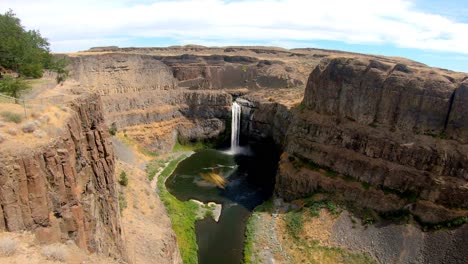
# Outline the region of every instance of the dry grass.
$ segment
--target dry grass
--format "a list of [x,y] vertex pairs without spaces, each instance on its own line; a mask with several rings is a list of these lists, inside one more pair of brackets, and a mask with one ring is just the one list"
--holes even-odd
[[291,213],[283,215],[279,220],[277,228],[278,236],[283,247],[291,258],[293,263],[317,263],[324,264],[351,263],[370,264],[375,262],[370,256],[359,253],[354,253],[345,249],[333,246],[329,241],[331,229],[338,216],[331,214],[326,209],[321,209],[318,216],[313,216],[310,212],[302,210],[296,213],[302,214],[303,224],[301,231],[296,234],[292,235],[286,221],[286,216]]
[[[15,104],[0,104],[1,110],[0,121],[4,122],[0,129],[0,134],[4,135],[4,141],[0,143],[2,152],[13,152],[17,153],[21,152],[25,152],[44,144],[48,143],[51,138],[59,136],[63,133],[66,123],[70,118],[71,114],[71,110],[55,106],[41,106],[40,108],[28,109],[26,117],[22,106]],[[35,131],[37,135],[33,133],[24,133],[22,130],[24,124],[29,123],[33,122],[37,125]],[[12,133],[9,131],[16,131],[16,133]]]
[[9,256],[13,255],[16,251],[17,247],[17,242],[14,240],[8,237],[5,237],[0,239],[0,255],[5,256]]
[[53,245],[48,245],[43,247],[41,254],[49,260],[64,262],[67,260],[69,253],[67,247],[62,244],[51,244]]
[[[176,243],[169,218],[168,218],[163,205],[157,196],[151,185],[145,172],[132,164],[128,164],[118,160],[116,163],[116,173],[115,177],[118,178],[120,171],[126,171],[129,178],[128,186],[123,191],[124,198],[129,205],[122,213],[122,223],[124,227],[125,238],[127,245],[127,251],[130,260],[134,263],[174,263],[170,260],[179,259]],[[156,253],[166,251],[166,255],[154,254]]]
[[115,264],[123,262],[100,254],[91,254],[84,250],[77,247],[73,242],[69,241],[64,244],[56,244],[48,246],[40,245],[33,233],[29,232],[0,232],[0,263],[33,264],[54,264],[65,261],[65,263],[72,264],[80,264],[84,263],[91,264]]
[[2,120],[3,120],[7,122],[11,122],[16,123],[16,124],[21,123],[22,119],[22,115],[15,113],[7,111],[2,111],[0,114]]

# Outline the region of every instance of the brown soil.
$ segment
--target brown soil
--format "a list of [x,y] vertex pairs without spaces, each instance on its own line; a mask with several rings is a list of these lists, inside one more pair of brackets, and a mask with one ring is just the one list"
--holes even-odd
[[[127,204],[126,208],[122,210],[122,222],[124,229],[124,239],[126,242],[129,258],[132,263],[181,263],[181,259],[176,244],[176,238],[171,228],[171,224],[164,207],[154,189],[151,188],[149,179],[144,171],[139,168],[145,159],[141,154],[136,153],[131,147],[127,146],[126,152],[133,152],[135,163],[131,164],[118,160],[116,164],[116,177],[118,177],[122,171],[125,171],[128,177],[128,186],[125,187],[121,186],[121,193],[125,198]],[[119,152],[115,153],[119,156]]]

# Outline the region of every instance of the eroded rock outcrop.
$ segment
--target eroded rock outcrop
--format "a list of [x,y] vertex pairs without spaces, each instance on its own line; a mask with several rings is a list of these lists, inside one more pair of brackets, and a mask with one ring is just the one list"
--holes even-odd
[[208,56],[186,55],[181,56],[161,57],[162,61],[173,69],[174,76],[179,82],[179,86],[195,89],[233,89],[241,87],[256,88],[277,88],[292,87],[304,84],[303,76],[294,68],[288,65],[285,62],[276,60],[262,60],[254,57],[242,56],[228,56],[214,55]]
[[257,138],[270,137],[283,147],[285,153],[282,157],[276,183],[276,194],[289,200],[306,196],[314,192],[331,192],[339,194],[340,198],[382,212],[404,210],[409,210],[424,223],[436,223],[467,216],[468,191],[466,187],[468,178],[468,147],[466,143],[465,114],[468,101],[465,96],[466,84],[460,79],[452,78],[435,69],[427,68],[415,68],[404,65],[365,59],[339,58],[324,61],[311,73],[302,103],[291,110],[278,103],[259,100],[245,96],[248,102],[243,104],[248,116],[244,117],[243,132]]
[[0,228],[9,231],[33,230],[40,241],[50,243],[72,239],[79,247],[94,252],[99,252],[116,257],[123,257],[123,246],[117,196],[114,179],[114,152],[103,117],[102,104],[98,96],[90,95],[79,98],[69,105],[70,117],[63,125],[61,135],[32,150],[19,148],[13,151],[0,153]]
[[173,77],[170,68],[152,56],[144,55],[132,56],[121,54],[112,53],[93,56],[86,56],[70,57],[72,61],[72,77],[80,82],[81,85],[85,90],[103,95],[107,95],[145,91],[169,90],[177,87],[177,82]]
[[[231,95],[221,90],[191,90],[177,86],[180,82],[173,76],[178,76],[178,72],[165,64],[190,61],[191,56],[169,57],[154,56],[135,54],[106,54],[94,56],[79,56],[74,59],[73,76],[85,90],[102,94],[106,121],[109,126],[114,126],[119,130],[125,129],[125,134],[149,150],[156,152],[166,152],[171,150],[178,139],[185,140],[200,140],[216,138],[225,131],[226,121],[229,117],[232,99]],[[197,56],[194,60],[198,60]]]
[[446,128],[447,134],[457,139],[464,144],[468,144],[468,109],[467,105],[468,99],[468,79],[465,78],[465,80],[456,90],[452,96],[452,103],[448,117],[446,121]]

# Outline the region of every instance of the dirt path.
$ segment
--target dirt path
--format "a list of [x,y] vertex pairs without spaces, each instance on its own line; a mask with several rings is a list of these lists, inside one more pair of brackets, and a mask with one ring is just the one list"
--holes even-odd
[[155,190],[157,187],[150,182],[145,171],[149,158],[139,153],[130,146],[125,144],[117,138],[113,136],[112,141],[114,146],[115,154],[118,160],[116,163],[116,177],[118,177],[122,171],[125,171],[128,177],[128,183],[127,187],[121,186],[121,193],[125,198],[123,199],[126,206],[122,211],[122,219],[124,230],[127,252],[132,263],[182,263],[175,236],[164,206]]
[[291,259],[287,253],[283,248],[279,240],[278,235],[278,217],[279,217],[277,213],[259,212],[254,212],[252,216],[255,222],[254,227],[254,246],[253,244],[254,251],[253,255],[254,259],[251,263],[267,263],[271,264],[280,263],[291,263]]

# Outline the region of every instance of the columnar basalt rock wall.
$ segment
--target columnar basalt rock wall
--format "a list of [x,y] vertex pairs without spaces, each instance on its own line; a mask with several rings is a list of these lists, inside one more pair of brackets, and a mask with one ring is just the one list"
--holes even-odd
[[[362,124],[388,127],[392,131],[400,130],[422,134],[440,134],[449,132],[448,136],[461,141],[467,140],[451,132],[460,130],[461,123],[467,119],[460,120],[462,108],[460,104],[465,96],[466,85],[461,85],[457,80],[439,73],[430,68],[412,68],[403,64],[392,64],[384,63],[374,60],[369,61],[349,58],[338,58],[330,61],[325,65],[320,65],[310,74],[304,98],[304,105],[311,110],[320,114],[331,115],[341,119],[348,119]],[[449,120],[451,111],[455,111],[453,115],[453,122]],[[458,108],[453,109],[453,102],[458,102]],[[456,93],[460,85],[460,92]]]
[[414,68],[401,64],[394,64],[373,60],[338,58],[331,60],[325,60],[311,73],[302,103],[291,110],[272,102],[260,101],[244,96],[247,101],[243,103],[245,111],[243,133],[255,138],[270,137],[283,147],[285,154],[281,161],[276,182],[276,194],[289,200],[299,198],[318,191],[340,193],[341,198],[380,211],[391,211],[407,209],[426,223],[437,223],[468,215],[468,190],[466,186],[468,178],[468,145],[464,144],[466,140],[465,112],[467,108],[466,85],[462,78],[457,80],[443,74],[432,68]]
[[108,125],[114,125],[120,130],[125,130],[126,134],[150,150],[157,152],[167,152],[172,149],[177,139],[190,140],[201,140],[217,138],[226,128],[226,121],[229,117],[232,98],[230,94],[219,91],[189,91],[181,89],[170,91],[162,91],[158,93],[146,92],[108,96],[103,97],[107,118]]
[[468,144],[468,109],[467,105],[468,99],[468,76],[462,84],[457,88],[452,98],[452,103],[448,117],[446,125],[446,130],[447,134],[457,139],[464,144]]
[[148,91],[170,90],[177,87],[177,82],[172,75],[171,69],[157,59],[153,56],[145,55],[133,55],[115,54],[103,54],[99,55],[71,57],[72,78],[80,82],[81,86],[86,90],[103,95],[107,95]]
[[94,252],[100,252],[111,256],[122,257],[123,246],[116,188],[114,180],[114,154],[103,116],[102,104],[98,95],[83,96],[70,104],[71,117],[67,120],[62,129],[62,135],[39,148],[27,152],[19,148],[16,153],[0,153],[0,229],[10,231],[31,230],[35,232],[39,240],[49,243],[64,241],[71,239],[81,248]]
[[[173,69],[178,62],[189,63],[194,62],[195,66],[187,65],[183,67],[200,67],[197,63],[205,60],[187,55],[176,57],[165,57],[134,54],[100,54],[102,55],[82,56],[74,57],[72,75],[85,90],[102,94],[106,121],[109,126],[114,126],[121,130],[125,129],[127,135],[150,150],[157,152],[166,152],[171,150],[178,138],[186,140],[198,140],[211,139],[216,137],[225,131],[226,121],[229,117],[232,98],[230,94],[220,90],[190,90],[186,88],[177,87],[178,81],[175,77],[182,73]],[[224,60],[207,59],[222,68]],[[189,72],[182,75],[188,78],[192,78]]]
[[175,77],[179,82],[179,86],[195,89],[230,89],[244,87],[253,89],[258,88],[282,88],[303,85],[305,81],[303,76],[294,68],[281,61],[265,60],[244,56],[225,56],[215,55],[207,56],[181,55],[183,56],[161,57],[161,61],[171,67]]

